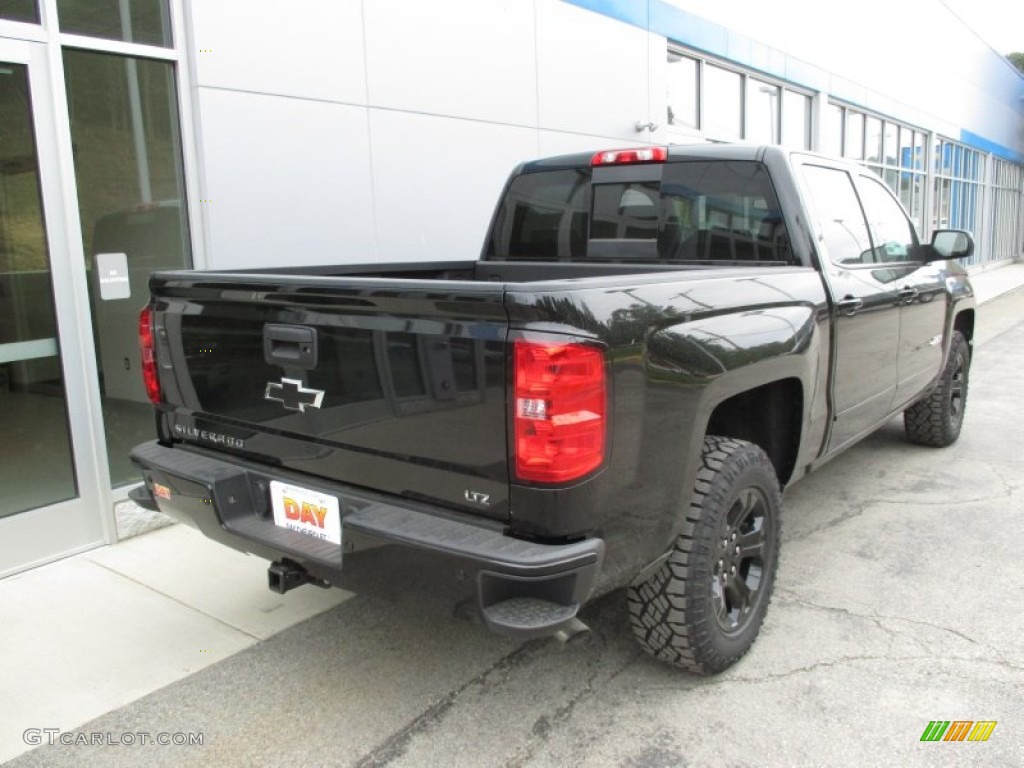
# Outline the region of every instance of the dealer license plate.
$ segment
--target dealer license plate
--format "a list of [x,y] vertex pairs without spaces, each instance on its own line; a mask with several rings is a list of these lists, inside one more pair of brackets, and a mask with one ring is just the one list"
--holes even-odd
[[316,491],[271,480],[270,491],[275,525],[280,527],[333,543],[340,546],[342,533],[339,503],[336,497]]

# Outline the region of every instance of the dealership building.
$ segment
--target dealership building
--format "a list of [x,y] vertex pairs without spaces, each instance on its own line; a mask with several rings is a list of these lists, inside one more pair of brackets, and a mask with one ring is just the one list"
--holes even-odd
[[312,0],[300,4],[259,0],[0,0],[0,429],[0,577],[119,538],[114,508],[137,478],[126,452],[154,435],[153,418],[138,372],[137,319],[150,271],[163,268],[221,269],[477,258],[493,207],[510,169],[525,159],[622,145],[745,141],[841,155],[876,171],[905,205],[923,239],[939,228],[969,229],[977,244],[968,269],[985,271],[1024,258],[1024,78],[938,0],[868,1],[846,11],[811,0],[724,3],[705,0]]

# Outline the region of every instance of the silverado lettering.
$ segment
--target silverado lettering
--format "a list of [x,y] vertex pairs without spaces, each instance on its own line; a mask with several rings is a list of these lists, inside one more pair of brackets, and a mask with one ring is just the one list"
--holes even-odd
[[245,446],[243,440],[222,434],[199,429],[189,426],[178,424],[173,425],[174,432],[181,437],[199,440],[210,443],[225,445],[241,449]]

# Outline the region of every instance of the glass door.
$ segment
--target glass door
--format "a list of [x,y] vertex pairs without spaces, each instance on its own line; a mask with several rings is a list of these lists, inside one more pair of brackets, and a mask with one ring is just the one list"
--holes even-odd
[[67,240],[50,88],[45,44],[0,39],[0,431],[0,576],[105,542],[104,523],[99,505],[96,466],[88,440],[76,441],[75,436],[90,433],[78,311],[68,265]]

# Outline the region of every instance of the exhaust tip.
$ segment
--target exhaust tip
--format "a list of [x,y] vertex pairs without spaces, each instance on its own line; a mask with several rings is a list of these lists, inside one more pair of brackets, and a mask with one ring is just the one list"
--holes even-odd
[[553,634],[554,639],[558,641],[560,645],[565,646],[576,639],[587,634],[591,631],[589,626],[577,618],[573,618],[570,622]]

